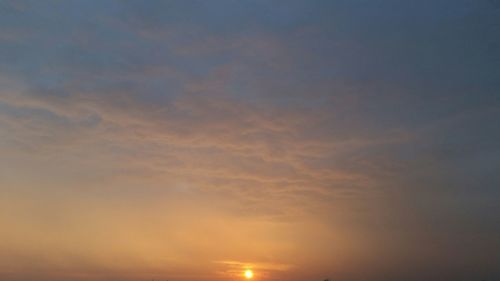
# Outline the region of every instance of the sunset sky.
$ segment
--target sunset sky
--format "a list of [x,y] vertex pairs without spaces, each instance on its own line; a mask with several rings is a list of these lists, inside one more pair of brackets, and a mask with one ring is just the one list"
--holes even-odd
[[0,281],[245,281],[245,270],[252,270],[254,281],[428,281],[500,281],[500,0],[191,0],[159,1],[64,0],[0,1]]

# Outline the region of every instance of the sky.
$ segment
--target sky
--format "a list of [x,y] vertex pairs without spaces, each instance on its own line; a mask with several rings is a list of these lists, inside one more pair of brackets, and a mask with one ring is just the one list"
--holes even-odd
[[367,281],[500,280],[500,2],[495,0],[280,0],[199,0],[143,1],[80,0],[0,1],[0,280],[17,281],[244,281],[243,271],[253,269],[255,281],[295,281],[316,280]]

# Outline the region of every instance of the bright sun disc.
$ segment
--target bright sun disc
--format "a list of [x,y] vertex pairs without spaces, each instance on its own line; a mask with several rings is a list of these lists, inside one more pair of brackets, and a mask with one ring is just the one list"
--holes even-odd
[[246,270],[244,273],[245,278],[250,279],[253,277],[253,272],[250,270]]

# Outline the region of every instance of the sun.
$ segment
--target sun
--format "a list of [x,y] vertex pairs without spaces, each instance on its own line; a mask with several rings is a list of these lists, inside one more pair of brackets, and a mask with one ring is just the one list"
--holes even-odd
[[248,269],[246,271],[245,269],[244,275],[246,279],[250,279],[253,278],[253,274],[252,270]]

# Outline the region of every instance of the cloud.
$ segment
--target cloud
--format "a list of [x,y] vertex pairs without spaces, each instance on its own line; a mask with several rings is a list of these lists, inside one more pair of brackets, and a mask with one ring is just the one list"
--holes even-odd
[[[430,6],[417,4],[413,8],[390,0],[376,5],[364,3],[289,2],[286,6],[274,1],[202,3],[110,2],[103,3],[76,3],[7,5],[12,14],[1,17],[0,46],[0,187],[2,212],[1,229],[7,229],[1,261],[13,260],[1,269],[0,275],[12,280],[39,275],[63,279],[90,280],[175,276],[183,280],[218,279],[210,267],[219,260],[221,272],[237,270],[246,261],[269,273],[268,278],[325,278],[319,272],[331,271],[354,281],[359,268],[373,276],[412,275],[390,269],[399,264],[409,272],[419,268],[452,268],[461,262],[455,258],[467,252],[469,263],[488,271],[482,252],[497,257],[490,249],[496,234],[498,142],[494,119],[498,119],[497,67],[482,50],[493,41],[485,19],[493,20],[491,13],[465,1],[451,6],[444,0]],[[461,246],[477,237],[484,239],[473,246]],[[20,276],[22,267],[33,269]]]

